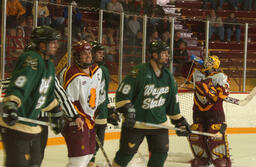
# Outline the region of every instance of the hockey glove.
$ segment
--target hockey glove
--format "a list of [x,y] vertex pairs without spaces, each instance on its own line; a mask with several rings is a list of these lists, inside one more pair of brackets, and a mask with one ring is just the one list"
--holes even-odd
[[171,120],[172,124],[174,124],[176,128],[178,128],[182,129],[182,131],[176,130],[176,134],[179,136],[188,136],[191,132],[190,126],[184,117],[181,118],[177,120]]
[[16,103],[12,101],[6,101],[8,102],[4,102],[3,105],[3,120],[7,125],[11,126],[15,125],[18,121],[18,116],[17,109],[18,111],[17,103]]
[[118,113],[115,109],[114,107],[110,107],[112,108],[108,108],[108,115],[107,122],[115,126],[119,125],[118,124],[118,122],[120,122],[119,114]]
[[48,112],[50,112],[49,116],[50,114],[49,118],[51,123],[55,124],[55,127],[52,127],[52,129],[55,134],[59,134],[62,130],[64,127],[65,123],[64,114],[62,110],[61,111],[59,106],[58,106],[56,107],[50,111]]
[[118,111],[121,113],[123,113],[124,119],[123,125],[124,127],[133,128],[136,122],[136,118],[135,120],[136,115],[136,111],[134,107],[131,103],[129,103],[120,108],[118,108]]

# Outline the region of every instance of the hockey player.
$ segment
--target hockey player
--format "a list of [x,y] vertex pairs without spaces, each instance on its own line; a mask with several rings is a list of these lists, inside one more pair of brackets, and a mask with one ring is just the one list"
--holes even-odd
[[64,88],[69,96],[79,115],[79,116],[84,122],[83,128],[80,130],[76,127],[74,122],[72,120],[68,120],[62,132],[66,142],[68,150],[68,154],[69,160],[68,167],[74,167],[81,166],[86,167],[95,152],[96,145],[94,123],[95,125],[95,112],[98,106],[101,102],[99,97],[101,86],[102,74],[102,70],[95,64],[92,65],[91,45],[85,40],[74,43],[72,47],[73,51],[74,63],[71,67],[68,67],[64,73],[63,80]]
[[[110,123],[114,125],[118,125],[119,117],[113,106],[110,106],[109,101],[108,95],[109,79],[109,73],[108,69],[104,65],[104,51],[105,49],[103,45],[96,41],[92,42],[91,41],[92,49],[93,62],[97,64],[102,70],[102,77],[101,86],[102,88],[100,94],[101,101],[103,101],[103,103],[98,107],[97,112],[98,114],[95,120],[95,127],[96,134],[98,137],[103,147],[104,142],[105,130],[107,126],[107,123]],[[96,154],[95,154],[88,165],[88,167],[94,167],[95,165],[95,158]],[[97,143],[96,144],[96,152],[98,151],[99,147]]]
[[220,63],[220,59],[214,55],[207,58],[204,63],[204,67],[200,69],[196,68],[194,73],[195,85],[194,103],[193,110],[193,125],[191,126],[191,130],[194,130],[219,134],[219,137],[214,137],[216,138],[192,134],[189,137],[191,148],[195,158],[193,160],[190,167],[206,167],[212,163],[216,167],[231,167],[231,163],[229,153],[227,138],[225,134],[226,128],[225,117],[223,109],[223,100],[228,96],[229,92],[229,84],[226,75],[219,69]]
[[136,125],[136,121],[138,121],[163,125],[168,123],[167,116],[170,118],[172,124],[179,128],[183,128],[184,132],[176,131],[177,135],[188,135],[190,132],[189,125],[184,117],[180,113],[179,103],[177,97],[177,85],[172,75],[166,66],[168,64],[169,56],[168,52],[169,48],[166,44],[161,41],[154,41],[150,43],[151,58],[149,62],[136,66],[124,79],[119,86],[116,93],[116,107],[119,112],[123,114],[124,118],[122,125],[120,143],[120,147],[114,159],[113,167],[125,167],[129,162],[137,151],[145,136],[147,139],[148,145],[151,155],[147,166],[152,167],[163,167],[166,159],[169,148],[169,143],[168,130],[164,129],[154,129],[146,126],[144,127]]
[[[3,100],[3,116],[0,120],[1,131],[4,148],[6,154],[5,158],[5,166],[34,167],[40,167],[40,140],[39,135],[41,131],[40,126],[36,126],[35,124],[23,122],[18,122],[18,116],[33,119],[38,119],[40,112],[50,112],[52,122],[56,124],[56,126],[53,130],[58,134],[62,129],[64,124],[64,120],[62,116],[62,113],[59,109],[59,105],[54,94],[54,87],[55,68],[52,62],[52,56],[54,56],[58,48],[58,44],[57,39],[59,39],[58,33],[50,27],[45,26],[35,28],[32,32],[31,37],[33,45],[30,49],[26,51],[20,56],[13,72],[11,81],[6,91],[6,94]],[[39,144],[30,144],[33,142],[37,143]]]

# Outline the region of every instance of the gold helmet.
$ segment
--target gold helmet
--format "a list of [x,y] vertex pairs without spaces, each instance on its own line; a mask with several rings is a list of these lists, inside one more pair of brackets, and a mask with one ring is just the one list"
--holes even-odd
[[218,69],[220,65],[220,61],[218,57],[219,56],[213,55],[209,56],[208,55],[208,59],[207,57],[204,62],[204,66],[206,71],[212,69]]

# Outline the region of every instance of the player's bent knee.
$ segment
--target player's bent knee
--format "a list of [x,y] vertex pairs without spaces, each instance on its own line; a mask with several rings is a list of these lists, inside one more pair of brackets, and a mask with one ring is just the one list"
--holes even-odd
[[213,163],[215,167],[231,167],[231,162],[230,158],[221,158],[213,160]]
[[148,167],[163,167],[164,165],[164,163],[167,157],[167,152],[151,152],[151,156],[148,163]]
[[131,159],[133,158],[134,154],[130,154],[124,153],[119,150],[116,154],[114,161],[116,164],[116,165],[123,166],[127,166]]

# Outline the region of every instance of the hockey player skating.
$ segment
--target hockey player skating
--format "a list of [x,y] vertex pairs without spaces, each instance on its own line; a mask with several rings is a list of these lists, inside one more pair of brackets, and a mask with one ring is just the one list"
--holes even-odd
[[63,80],[63,84],[64,88],[69,96],[79,115],[78,117],[84,121],[84,126],[79,130],[73,120],[68,120],[62,132],[66,142],[68,150],[69,163],[66,165],[69,167],[86,167],[95,152],[96,145],[95,140],[95,135],[96,135],[94,127],[95,117],[95,113],[97,108],[101,102],[99,96],[101,88],[102,71],[96,64],[92,65],[91,45],[85,40],[74,43],[72,46],[74,60],[75,64],[70,67],[68,67],[64,73]]
[[[104,46],[100,43],[96,41],[92,42],[91,41],[92,49],[93,62],[97,64],[102,70],[102,75],[101,86],[102,88],[100,94],[101,101],[103,101],[103,103],[97,108],[97,112],[98,114],[95,120],[95,125],[94,127],[97,135],[103,147],[104,142],[105,130],[107,126],[107,123],[110,123],[114,125],[118,125],[119,117],[115,111],[114,107],[109,104],[108,92],[109,82],[109,72],[106,66],[104,66],[104,50],[105,50]],[[95,158],[96,154],[95,154],[88,165],[88,167],[94,167],[95,165]],[[99,147],[97,143],[96,144],[96,152],[98,151]]]
[[169,143],[168,130],[164,129],[153,129],[146,126],[144,127],[135,125],[137,121],[159,124],[168,124],[167,116],[171,119],[171,123],[180,128],[184,128],[184,132],[176,131],[177,135],[182,135],[187,136],[190,132],[189,125],[184,117],[180,113],[179,103],[177,97],[177,85],[171,73],[165,66],[168,64],[169,56],[168,52],[169,48],[166,44],[161,41],[154,41],[150,43],[151,58],[150,62],[136,66],[124,79],[119,86],[116,95],[116,107],[119,112],[123,114],[124,118],[122,125],[120,144],[120,147],[114,159],[113,167],[126,167],[138,149],[144,138],[146,137],[151,155],[149,160],[147,166],[152,167],[163,167],[166,159],[169,148]]
[[191,130],[194,130],[219,134],[218,137],[208,137],[199,135],[191,134],[189,137],[191,148],[195,158],[192,160],[191,167],[206,167],[210,164],[212,164],[216,167],[231,167],[227,137],[225,134],[226,128],[225,117],[223,109],[223,100],[228,96],[229,92],[229,84],[227,80],[227,76],[219,69],[220,63],[220,59],[216,56],[209,56],[204,63],[204,67],[200,69],[196,68],[194,72],[195,86],[194,102],[193,111],[193,125],[191,126]]
[[31,37],[33,47],[26,51],[20,56],[13,72],[11,81],[6,91],[6,94],[3,100],[3,113],[4,115],[0,120],[1,131],[4,148],[6,154],[5,159],[5,166],[34,167],[40,167],[40,140],[39,135],[41,131],[41,127],[31,123],[22,122],[18,122],[18,116],[33,119],[38,119],[40,112],[50,112],[52,122],[56,124],[56,126],[53,130],[58,134],[62,130],[64,123],[63,114],[59,109],[59,105],[54,94],[54,86],[55,68],[51,59],[55,54],[59,46],[57,40],[59,37],[58,33],[50,27],[46,26],[34,28]]

